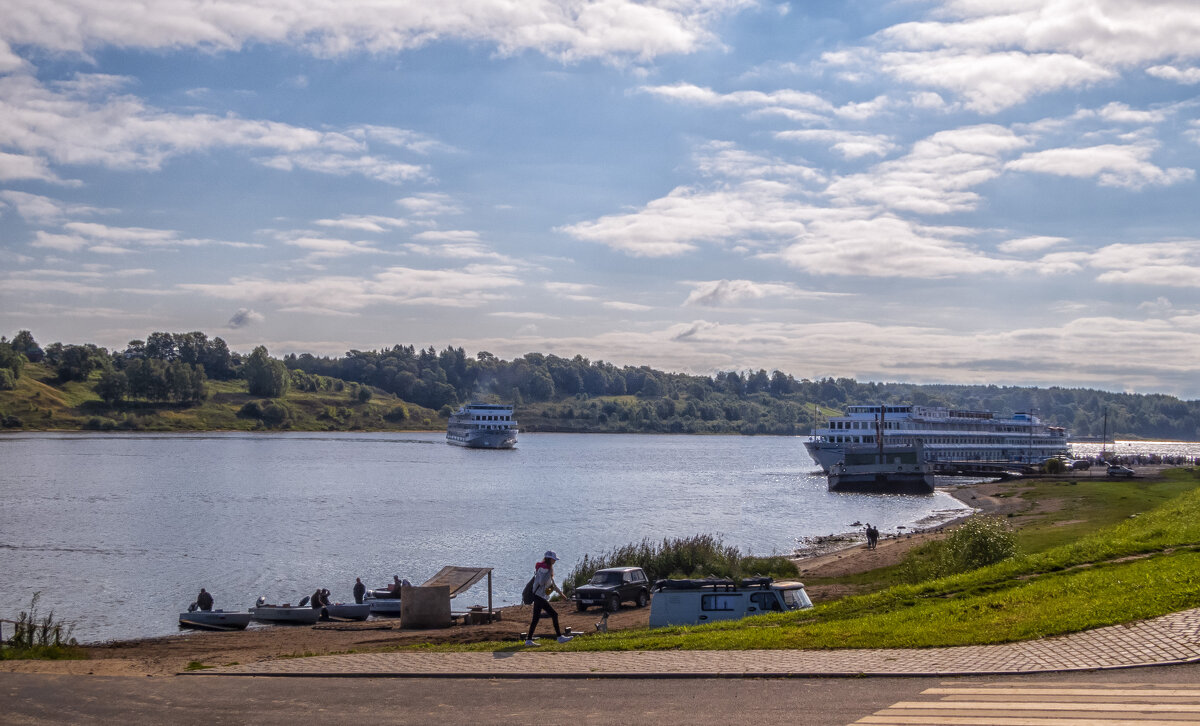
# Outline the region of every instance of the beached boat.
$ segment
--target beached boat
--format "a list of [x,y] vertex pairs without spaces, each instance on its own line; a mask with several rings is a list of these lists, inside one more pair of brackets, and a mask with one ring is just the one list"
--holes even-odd
[[242,630],[247,627],[251,619],[251,614],[245,611],[201,610],[194,610],[179,614],[180,627],[223,631],[228,630]]
[[926,460],[921,442],[917,440],[909,444],[847,445],[844,450],[843,459],[832,466],[828,474],[828,490],[834,492],[849,492],[895,494],[932,494],[934,490],[933,464]]
[[398,597],[378,597],[374,596],[373,592],[369,592],[366,597],[364,602],[368,606],[370,613],[380,615],[399,616],[401,613],[401,599]]
[[512,449],[517,443],[518,424],[513,415],[513,406],[504,405],[471,403],[461,407],[450,415],[446,437],[448,443],[469,448]]
[[249,609],[250,616],[254,621],[282,624],[315,624],[320,617],[320,610],[305,606],[293,606],[289,604],[280,605],[266,604],[264,598],[260,598],[255,606]]
[[370,614],[370,604],[365,602],[361,604],[349,603],[335,603],[325,606],[326,613],[330,619],[358,620],[366,620]]
[[905,444],[921,439],[925,457],[936,465],[965,462],[1001,464],[1012,463],[1035,464],[1056,456],[1068,454],[1066,429],[1047,425],[1032,413],[1017,413],[1004,418],[992,412],[916,405],[849,405],[845,416],[832,417],[821,427],[813,429],[811,438],[803,444],[817,464],[827,473],[842,459],[845,447],[856,444],[876,444],[881,437],[885,444]]

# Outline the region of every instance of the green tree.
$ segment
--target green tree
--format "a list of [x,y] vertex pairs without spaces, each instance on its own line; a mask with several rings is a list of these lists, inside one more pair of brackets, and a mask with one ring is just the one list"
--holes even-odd
[[122,371],[107,371],[101,375],[94,388],[96,392],[104,402],[111,406],[119,405],[129,394],[129,382],[126,373]]
[[25,359],[22,353],[14,349],[11,344],[0,338],[0,369],[4,370],[10,373],[13,381],[19,378]]
[[36,363],[40,362],[44,357],[44,353],[33,337],[30,331],[26,330],[21,330],[14,337],[10,343],[14,351],[22,354],[31,362]]
[[250,394],[272,398],[281,397],[286,391],[289,378],[286,366],[282,361],[270,357],[265,346],[257,346],[243,364],[243,377],[247,380]]

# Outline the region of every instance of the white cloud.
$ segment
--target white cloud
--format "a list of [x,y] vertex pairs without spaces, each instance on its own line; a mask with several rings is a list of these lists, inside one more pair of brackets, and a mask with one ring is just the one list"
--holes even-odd
[[604,301],[601,306],[611,309],[628,312],[642,312],[654,309],[652,306],[642,304],[618,301]]
[[51,224],[59,222],[68,217],[98,214],[109,211],[86,205],[69,203],[48,197],[14,190],[2,190],[0,194],[0,198],[12,205],[26,221],[36,224]]
[[1176,82],[1181,84],[1190,85],[1200,83],[1200,68],[1196,67],[1192,67],[1178,68],[1174,66],[1166,65],[1160,65],[1151,67],[1146,69],[1147,74],[1162,79]]
[[74,81],[46,86],[28,74],[0,75],[0,147],[21,152],[0,154],[0,176],[58,181],[46,163],[98,165],[123,170],[158,170],[173,156],[230,148],[270,153],[259,162],[280,170],[303,169],[342,176],[354,173],[394,184],[428,174],[425,166],[399,161],[371,153],[370,139],[380,139],[389,146],[411,132],[380,127],[349,127],[340,131],[320,131],[277,122],[207,114],[184,115],[152,107],[132,95],[111,95],[125,79],[101,74],[79,74]]
[[1007,163],[1006,168],[1019,171],[1026,171],[1081,178],[1095,177],[1101,185],[1139,189],[1147,185],[1167,186],[1194,178],[1195,172],[1190,169],[1179,167],[1164,169],[1147,160],[1155,151],[1155,146],[1148,144],[1126,145],[1107,144],[1085,148],[1060,148],[1028,153],[1017,159]]
[[335,219],[319,219],[314,222],[317,226],[342,228],[355,231],[381,233],[392,229],[407,227],[409,223],[406,219],[375,215],[350,215],[344,214]]
[[63,184],[77,186],[78,182],[62,180],[51,170],[45,159],[29,155],[0,152],[0,182],[7,182],[21,180],[35,180],[58,184]]
[[1137,244],[1114,244],[1099,249],[1090,255],[1089,264],[1093,267],[1104,271],[1096,278],[1099,282],[1194,288],[1200,287],[1200,241],[1190,240]]
[[714,41],[707,26],[722,16],[749,5],[748,0],[680,0],[640,3],[624,0],[600,2],[562,2],[539,0],[505,4],[481,3],[470,0],[443,0],[435,4],[382,3],[359,0],[296,2],[268,0],[237,2],[190,0],[144,4],[137,8],[137,22],[129,22],[130,9],[126,5],[85,0],[9,0],[5,7],[6,20],[0,38],[14,45],[38,45],[53,51],[84,52],[106,45],[133,48],[164,49],[191,46],[233,51],[251,43],[282,44],[325,56],[403,51],[445,38],[488,42],[507,54],[532,49],[567,61],[616,57],[650,59],[665,54],[688,53]]
[[1010,253],[1016,253],[1035,252],[1043,250],[1068,241],[1067,238],[1047,236],[1031,236],[1031,237],[1009,240],[998,245],[998,249],[1003,252]]
[[369,241],[354,241],[342,239],[315,237],[303,235],[297,237],[286,239],[284,243],[310,252],[305,259],[309,261],[340,258],[358,254],[378,254],[382,252]]
[[291,280],[273,280],[261,278],[235,278],[226,283],[192,283],[180,285],[180,289],[246,304],[272,305],[279,310],[334,314],[358,313],[369,307],[407,305],[471,308],[489,304],[505,298],[505,291],[523,284],[512,268],[495,265],[472,265],[457,269],[427,270],[393,266],[366,278],[355,276],[320,276]]
[[477,242],[479,239],[479,233],[472,230],[428,230],[414,235],[414,239],[433,241],[458,242]]
[[843,295],[838,293],[822,293],[803,290],[790,283],[768,282],[764,283],[741,279],[723,279],[708,281],[683,282],[693,288],[684,302],[683,306],[694,306],[719,307],[733,305],[750,300],[759,300],[775,297],[790,299],[816,299],[836,297]]
[[[1023,102],[1036,95],[1109,81],[1129,69],[1161,61],[1178,61],[1200,57],[1200,9],[1191,0],[1153,0],[1133,4],[1118,0],[1046,0],[1011,2],[994,2],[978,0],[946,0],[935,5],[931,20],[903,23],[885,29],[875,36],[882,49],[865,47],[825,54],[826,64],[867,70],[877,67],[902,80],[921,86],[944,89],[963,97],[968,107],[989,114]],[[1174,66],[1152,65],[1152,75],[1185,82],[1193,75]]]
[[462,213],[462,209],[449,195],[440,193],[424,193],[396,200],[396,204],[400,206],[416,217],[432,217]]
[[885,156],[894,148],[894,144],[886,135],[824,129],[813,129],[809,130],[795,130],[778,132],[775,137],[783,140],[803,142],[815,142],[826,144],[847,159],[854,159],[869,155]]
[[867,172],[840,178],[829,185],[827,194],[843,203],[870,202],[894,209],[927,214],[943,214],[974,209],[980,198],[973,188],[999,175],[1003,168],[1003,155],[1028,145],[1029,141],[1000,126],[986,124],[942,131],[916,143],[909,154],[899,159],[880,163]]
[[35,233],[34,241],[30,243],[32,247],[57,250],[65,252],[76,252],[88,246],[90,241],[80,235],[67,235],[51,233],[38,229]]

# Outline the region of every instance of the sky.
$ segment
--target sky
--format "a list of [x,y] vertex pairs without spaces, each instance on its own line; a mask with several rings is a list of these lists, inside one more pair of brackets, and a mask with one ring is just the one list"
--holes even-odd
[[1086,387],[1200,398],[1200,115],[1200,4],[1193,0],[952,0],[755,2],[751,0],[362,0],[5,0],[0,32],[0,335],[30,329],[38,342],[91,343],[117,349],[152,332],[202,331],[245,353],[261,343],[274,355],[450,345],[511,359],[532,351],[701,374],[725,370],[780,370],[800,378],[843,376],[872,381]]

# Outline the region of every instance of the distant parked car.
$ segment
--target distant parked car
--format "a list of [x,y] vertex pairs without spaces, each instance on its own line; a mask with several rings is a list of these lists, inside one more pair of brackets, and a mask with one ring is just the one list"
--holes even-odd
[[584,611],[591,605],[601,606],[610,613],[616,611],[622,602],[634,602],[639,607],[644,607],[650,600],[650,582],[641,567],[616,567],[598,570],[588,583],[576,589],[574,597],[578,611]]
[[1110,477],[1134,477],[1134,471],[1127,467],[1116,464],[1110,464],[1107,469],[1107,475]]
[[1087,459],[1078,459],[1071,462],[1070,468],[1074,470],[1086,470],[1090,469],[1092,462]]

